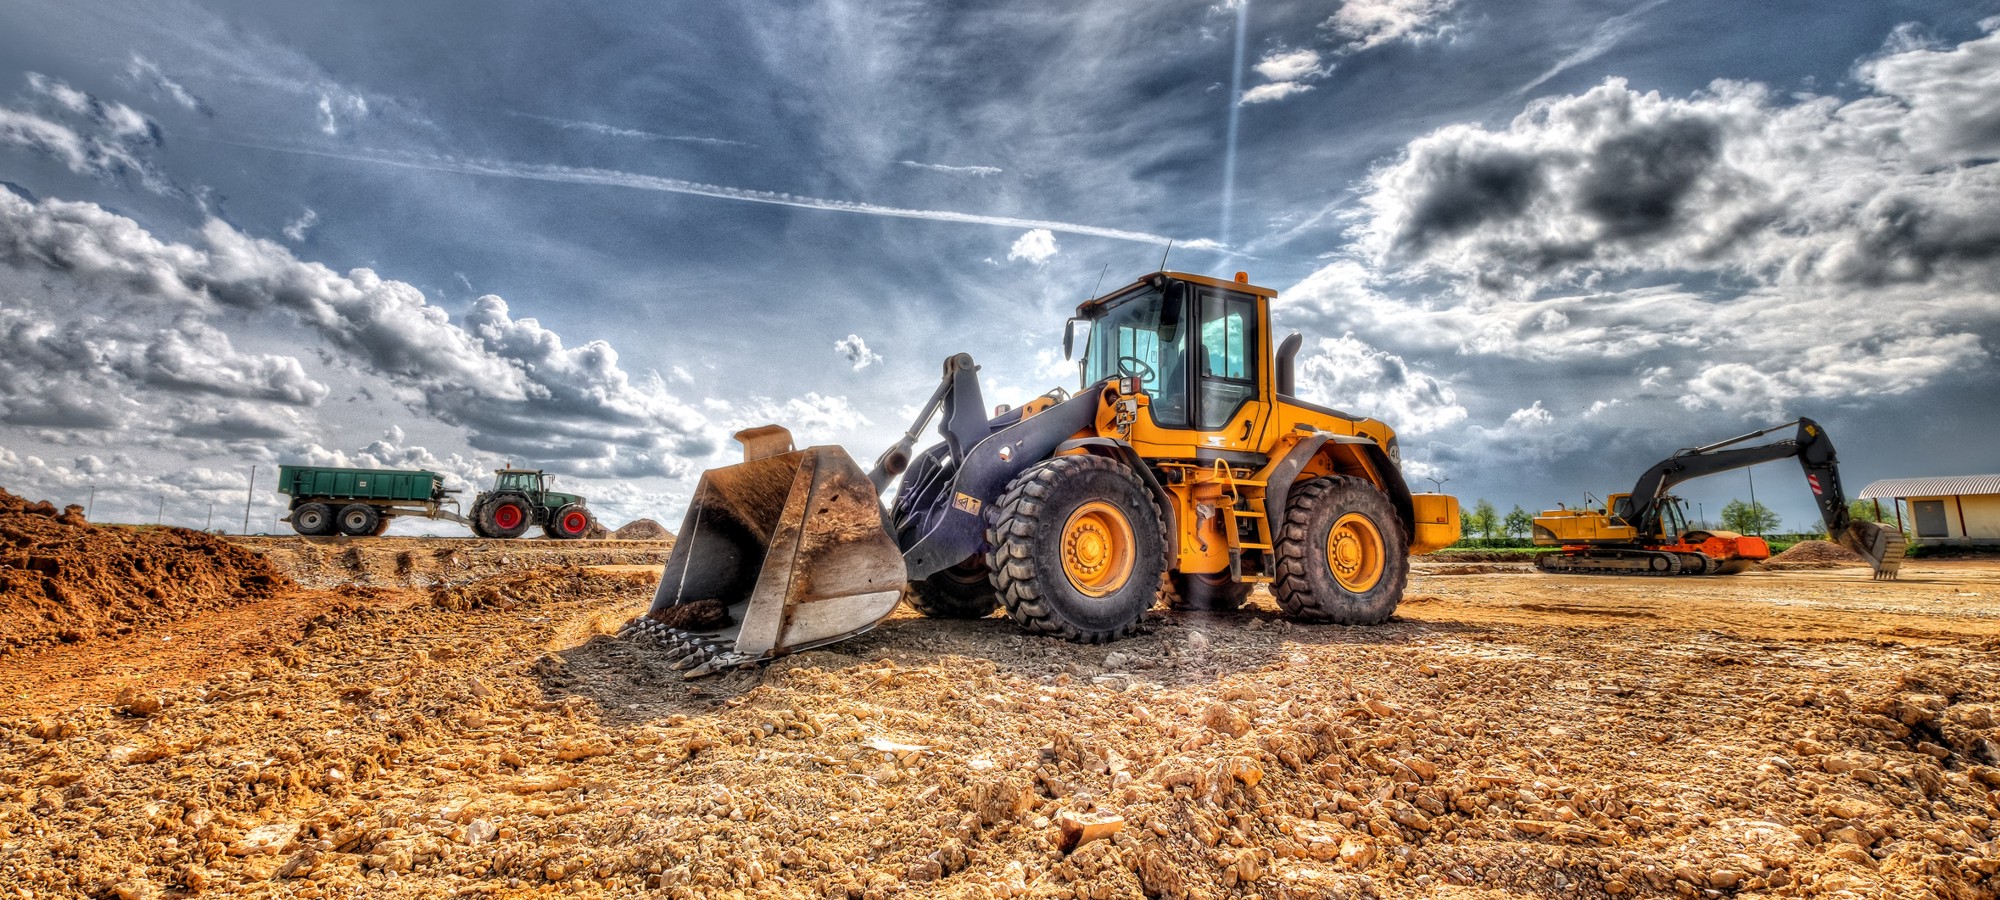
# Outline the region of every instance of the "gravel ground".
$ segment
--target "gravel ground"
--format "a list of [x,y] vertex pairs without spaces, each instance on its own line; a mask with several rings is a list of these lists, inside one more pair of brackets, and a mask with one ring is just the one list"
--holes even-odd
[[1398,619],[1375,629],[1290,625],[1262,593],[1242,615],[1154,614],[1144,635],[1100,648],[1024,636],[1003,619],[944,623],[900,613],[866,636],[761,668],[688,683],[645,647],[610,636],[649,599],[653,569],[523,557],[485,577],[395,577],[397,547],[382,544],[359,565],[379,585],[297,593],[159,627],[0,659],[0,889],[25,897],[659,895],[677,897],[1995,897],[2000,811],[1999,566],[1915,560],[1900,582],[1869,582],[1865,568],[1766,572],[1730,578],[1653,579],[1419,569]]

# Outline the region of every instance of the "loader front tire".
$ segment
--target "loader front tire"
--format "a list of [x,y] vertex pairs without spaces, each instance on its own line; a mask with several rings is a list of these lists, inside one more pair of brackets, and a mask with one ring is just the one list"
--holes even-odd
[[1285,615],[1298,621],[1371,626],[1389,620],[1402,598],[1408,575],[1407,538],[1390,499],[1370,482],[1351,476],[1326,476],[1300,484],[1292,491],[1275,548],[1279,565],[1272,589]]
[[991,582],[985,555],[975,555],[957,565],[910,584],[904,598],[915,611],[928,618],[961,619],[979,619],[987,616],[1000,606],[999,596]]
[[988,533],[993,584],[1009,616],[1024,630],[1080,643],[1102,643],[1133,634],[1158,594],[1167,557],[1160,513],[1148,488],[1124,463],[1106,457],[1081,455],[1056,457],[1038,462],[1017,476],[997,503],[997,512]]

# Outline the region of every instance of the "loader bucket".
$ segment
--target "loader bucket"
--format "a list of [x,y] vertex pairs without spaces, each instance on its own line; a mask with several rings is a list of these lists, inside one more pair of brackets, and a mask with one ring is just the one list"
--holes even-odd
[[1887,527],[1877,523],[1856,520],[1840,535],[1837,542],[1867,558],[1877,580],[1897,578],[1906,549],[1906,539],[1900,530]]
[[649,635],[666,647],[676,667],[692,678],[837,641],[869,630],[894,610],[905,581],[905,565],[896,543],[883,527],[880,501],[871,480],[841,448],[824,446],[791,451],[789,433],[775,425],[739,432],[747,461],[703,473],[648,613],[626,625],[625,633]]

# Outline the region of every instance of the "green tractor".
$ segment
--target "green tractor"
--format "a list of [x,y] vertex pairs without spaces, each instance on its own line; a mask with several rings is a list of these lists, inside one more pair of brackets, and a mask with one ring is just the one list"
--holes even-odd
[[582,496],[551,490],[554,478],[539,470],[509,469],[496,470],[493,488],[477,495],[468,517],[471,530],[480,537],[507,539],[519,537],[531,526],[539,525],[547,537],[553,539],[578,539],[587,536],[596,524]]

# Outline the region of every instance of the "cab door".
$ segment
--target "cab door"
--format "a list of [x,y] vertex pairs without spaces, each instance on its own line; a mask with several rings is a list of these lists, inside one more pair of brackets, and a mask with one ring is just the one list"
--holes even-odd
[[[1189,347],[1194,378],[1194,430],[1201,433],[1198,443],[1202,451],[1228,451],[1217,456],[1228,459],[1228,453],[1258,453],[1261,448],[1260,434],[1269,411],[1265,386],[1268,375],[1263,349],[1267,336],[1262,332],[1256,297],[1205,286],[1197,292],[1195,325]],[[1247,458],[1230,462],[1256,462]]]

